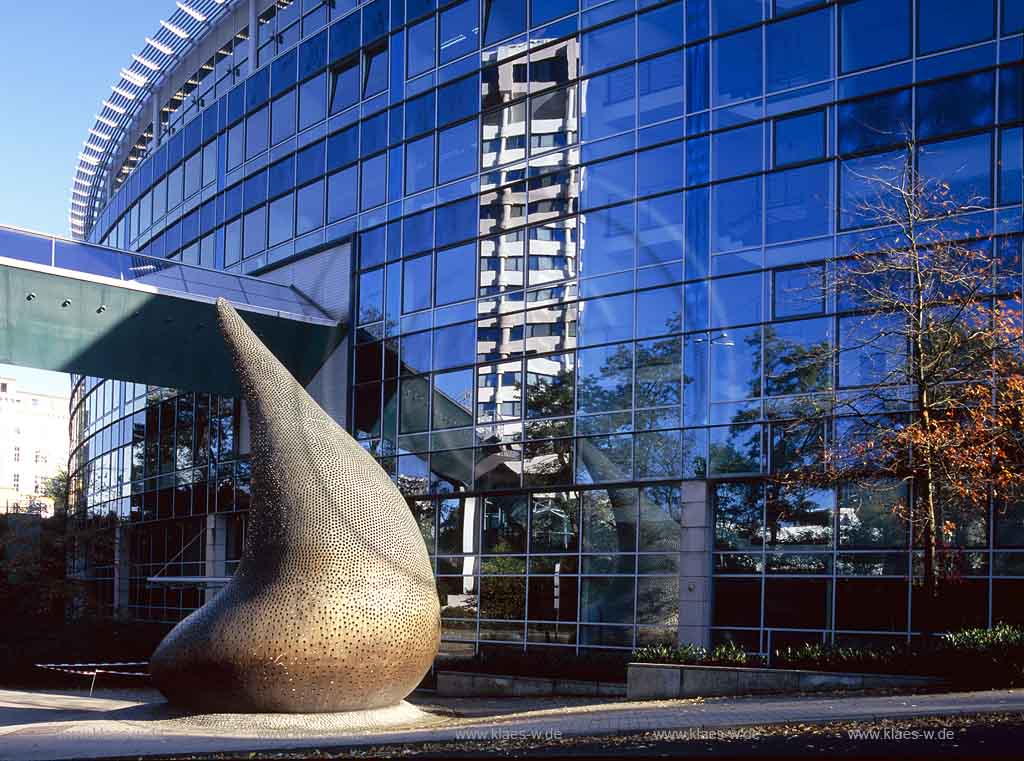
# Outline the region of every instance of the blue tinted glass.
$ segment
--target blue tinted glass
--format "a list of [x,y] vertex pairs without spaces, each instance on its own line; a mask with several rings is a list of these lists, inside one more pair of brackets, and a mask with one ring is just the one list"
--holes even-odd
[[405,137],[412,137],[434,128],[434,113],[435,101],[434,90],[424,95],[410,100],[405,105]]
[[365,120],[361,123],[361,155],[368,155],[383,149],[387,144],[387,112],[381,112],[373,117]]
[[432,134],[407,144],[405,185],[407,193],[414,193],[432,186],[434,181],[434,138]]
[[718,34],[743,26],[761,21],[763,0],[713,0],[711,4],[713,33]]
[[623,63],[636,57],[635,50],[635,18],[629,18],[619,22],[582,34],[580,70],[581,74],[587,74]]
[[831,72],[831,10],[825,9],[795,17],[766,26],[766,87],[769,92],[798,86],[828,78]]
[[407,36],[407,74],[410,78],[435,66],[435,18],[431,17],[409,28]]
[[303,42],[299,47],[299,80],[303,79],[319,71],[327,64],[327,29],[314,37]]
[[388,29],[388,13],[389,9],[387,0],[375,0],[362,8],[363,27],[362,39],[364,44],[386,33]]
[[458,121],[476,112],[479,108],[479,89],[477,77],[474,75],[438,88],[438,122],[442,125]]
[[710,193],[708,187],[686,191],[685,210],[686,217],[685,246],[685,278],[690,279],[706,277],[708,270],[709,245],[710,241],[709,228]]
[[244,183],[244,203],[246,210],[265,201],[267,196],[267,188],[268,172],[264,170],[246,179]]
[[270,166],[269,171],[269,195],[274,196],[291,189],[294,185],[295,161],[293,156],[290,156]]
[[324,225],[324,180],[319,180],[296,191],[296,234],[301,235]]
[[287,195],[274,201],[269,205],[269,220],[268,245],[273,246],[294,236],[294,198],[292,194]]
[[762,155],[763,151],[762,125],[758,123],[753,125],[714,134],[712,138],[713,154],[713,179],[718,180],[761,171],[763,167]]
[[431,340],[431,334],[429,330],[421,333],[403,336],[401,340],[402,372],[407,373],[425,372],[430,370]]
[[246,93],[246,110],[250,111],[266,102],[269,98],[270,76],[270,67],[264,67],[249,77],[246,81],[245,89]]
[[417,253],[433,247],[433,211],[429,211],[407,217],[403,222],[403,250],[404,254]]
[[663,50],[683,45],[683,4],[681,0],[653,11],[641,14],[637,17],[638,25],[638,55],[642,57]]
[[317,76],[301,85],[299,89],[299,131],[324,119],[327,113],[327,74],[325,73]]
[[637,74],[639,94],[638,119],[641,126],[681,116],[683,115],[683,53],[680,51],[637,63]]
[[857,0],[859,1],[840,5],[840,26],[841,72],[848,72],[909,58],[911,50],[911,0]]
[[704,136],[686,141],[686,185],[695,185],[708,182],[710,178],[710,145],[711,141],[709,136]]
[[709,108],[709,47],[708,42],[686,49],[687,83],[687,113],[692,113]]
[[635,183],[634,156],[630,154],[615,159],[588,165],[583,170],[583,208],[591,208],[621,201],[633,197]]
[[631,408],[633,393],[633,345],[629,343],[582,350],[577,353],[577,411],[585,413],[595,413]]
[[[241,213],[243,205],[243,184],[240,183],[233,186],[226,191],[224,197],[225,219],[229,219]],[[154,208],[154,215],[157,209]]]
[[582,276],[590,276],[632,268],[634,264],[634,204],[628,204],[589,213],[583,216],[582,223],[580,261],[580,268]]
[[633,128],[635,124],[635,79],[633,66],[624,68],[591,78],[582,90],[580,114],[582,123],[582,140],[591,140]]
[[360,78],[360,70],[358,58],[354,58],[345,65],[331,72],[330,114],[336,114],[358,102],[359,98]]
[[274,100],[271,106],[271,145],[275,145],[295,133],[296,129],[296,90],[293,89],[284,95]]
[[359,13],[354,13],[333,24],[329,29],[330,58],[332,62],[346,57],[353,53],[359,48],[360,42]]
[[[525,0],[485,0],[484,7],[484,45],[490,45],[526,30],[526,5]],[[538,23],[538,19],[534,17],[534,24]]]
[[1024,30],[1024,3],[1020,0],[1003,0],[1003,5],[1002,34],[1006,35],[1018,33]]
[[774,120],[774,165],[779,166],[806,161],[824,157],[826,152],[826,112],[822,110]]
[[684,145],[681,141],[664,146],[637,153],[637,195],[641,196],[664,192],[682,187],[683,183],[683,155]]
[[364,54],[364,74],[363,97],[369,97],[384,90],[387,86],[387,63],[388,59],[386,46],[367,50]]
[[361,208],[365,210],[383,203],[386,198],[386,183],[383,179],[386,175],[386,154],[381,154],[373,158],[362,162],[361,187]]
[[989,71],[921,87],[917,89],[917,138],[926,138],[991,125],[994,119],[994,73]]
[[264,108],[246,118],[245,159],[252,158],[267,149],[269,137],[269,107]]
[[1022,183],[1024,179],[1024,129],[1018,128],[1002,130],[1000,138],[1000,153],[999,204],[1018,203],[1022,200]]
[[762,277],[760,272],[746,275],[711,280],[711,327],[718,327],[761,322],[762,316]]
[[323,174],[325,165],[325,141],[322,140],[298,152],[296,164],[296,183],[301,185],[310,180]]
[[439,132],[439,151],[438,164],[439,182],[444,183],[475,172],[477,168],[478,141],[478,129],[476,119]]
[[478,31],[477,4],[476,0],[464,0],[464,2],[443,11],[440,16],[440,43],[439,48],[440,60],[442,64],[460,57],[478,48]]
[[359,142],[358,127],[354,125],[353,126],[328,137],[327,144],[327,152],[328,170],[337,169],[356,160],[358,156],[358,146]]
[[328,179],[328,222],[333,222],[354,214],[358,209],[357,201],[358,191],[358,167],[354,165],[349,168],[331,175]]
[[761,196],[761,177],[753,177],[712,186],[712,245],[714,251],[725,251],[760,244],[762,211]]
[[618,295],[589,300],[581,303],[579,309],[579,321],[580,345],[588,345],[627,340],[633,337],[634,301],[634,293]]
[[431,268],[432,264],[432,257],[428,255],[412,259],[405,260],[403,264],[403,304],[402,309],[404,313],[414,312],[431,306],[431,285],[433,281]]
[[681,194],[672,194],[638,202],[638,219],[637,223],[638,243],[638,265],[643,266],[682,259],[683,252],[683,199]]
[[476,292],[475,253],[475,244],[469,244],[450,249],[439,251],[436,256],[436,304],[441,305],[461,301],[472,298]]
[[991,205],[992,186],[991,177],[992,153],[992,141],[990,132],[968,137],[920,146],[918,150],[918,169],[922,178],[933,183],[932,187],[938,188],[938,182],[949,186],[948,196],[940,191],[926,192],[926,203],[935,194],[938,198],[931,199],[935,211],[949,211],[951,207],[976,206],[986,207]]
[[976,0],[966,3],[961,0],[918,0],[918,19],[919,53],[923,54],[989,39],[995,34],[995,0]]
[[887,147],[905,142],[911,132],[911,90],[897,92],[840,104],[837,108],[838,118],[838,135],[839,153],[844,154],[875,148]]
[[407,0],[406,5],[406,17],[408,21],[413,21],[435,9],[436,5],[435,0]]
[[476,197],[470,197],[461,201],[447,204],[437,208],[436,213],[437,220],[436,245],[441,246],[474,237],[478,230],[478,217],[479,209]]
[[896,184],[904,174],[906,159],[906,151],[896,151],[887,153],[852,159],[842,162],[841,169],[839,206],[841,227],[845,229],[867,225],[878,224],[881,220],[880,211],[895,209],[897,200],[894,194],[886,189],[886,183]]
[[578,7],[577,0],[530,0],[531,8],[531,21],[532,25],[538,25],[576,11]]
[[766,176],[766,243],[772,243],[827,234],[829,230],[830,201],[831,163],[825,163],[773,173]]
[[999,69],[999,111],[1001,123],[1018,121],[1024,118],[1024,67],[1018,65]]
[[247,257],[258,253],[266,248],[267,230],[267,222],[266,207],[264,206],[246,214],[244,218],[243,241],[243,254]]
[[638,292],[637,299],[636,337],[640,338],[681,331],[683,290],[680,285],[670,287]]
[[[444,369],[472,363],[476,355],[476,327],[474,323],[458,325],[434,330],[434,352],[433,365],[434,369]],[[426,284],[429,288],[429,279]]]
[[711,333],[710,344],[710,387],[713,401],[729,401],[761,396],[761,330],[758,326],[725,331],[716,331]]
[[762,39],[760,28],[714,40],[713,45],[715,84],[713,104],[720,105],[760,95],[762,91]]

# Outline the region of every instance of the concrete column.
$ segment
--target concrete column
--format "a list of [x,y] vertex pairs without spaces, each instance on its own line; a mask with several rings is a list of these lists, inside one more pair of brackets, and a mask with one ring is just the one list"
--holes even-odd
[[258,30],[257,11],[257,0],[248,0],[248,28],[249,40],[248,73],[250,75],[256,71],[257,65]]
[[129,614],[130,594],[130,537],[128,525],[120,524],[114,530],[113,596],[112,605],[114,619],[127,618]]
[[[228,576],[226,564],[227,560],[227,520],[224,515],[216,514],[207,514],[206,519],[206,529],[205,576],[210,577],[224,577]],[[220,587],[205,586],[204,591],[204,602],[209,602],[219,591]]]
[[162,125],[161,121],[162,105],[162,91],[159,89],[155,89],[152,94],[151,101],[151,117],[153,125],[153,135],[152,144],[155,149],[159,144],[162,137]]
[[712,603],[711,590],[713,535],[713,515],[706,482],[683,482],[682,487],[682,501],[681,510],[682,542],[679,575],[680,589],[678,639],[680,645],[689,644],[708,647],[710,642],[711,608]]

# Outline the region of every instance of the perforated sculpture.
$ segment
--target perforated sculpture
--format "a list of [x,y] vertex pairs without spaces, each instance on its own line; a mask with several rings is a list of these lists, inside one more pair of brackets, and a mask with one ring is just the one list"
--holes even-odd
[[223,298],[217,304],[221,332],[233,358],[248,409],[252,448],[252,499],[242,560],[232,580],[214,599],[178,624],[164,639],[150,660],[152,680],[172,703],[200,710],[230,712],[316,712],[356,710],[395,705],[413,690],[430,667],[440,640],[439,606],[430,561],[417,524],[399,491],[378,464],[312,400]]

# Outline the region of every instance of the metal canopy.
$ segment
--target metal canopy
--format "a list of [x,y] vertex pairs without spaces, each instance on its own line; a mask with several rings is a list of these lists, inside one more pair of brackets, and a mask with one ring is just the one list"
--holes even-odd
[[342,327],[297,291],[281,284],[0,226],[0,363],[112,378],[185,390],[238,394],[239,388],[216,324],[215,301],[218,296],[226,297],[301,384],[307,385],[342,338]]

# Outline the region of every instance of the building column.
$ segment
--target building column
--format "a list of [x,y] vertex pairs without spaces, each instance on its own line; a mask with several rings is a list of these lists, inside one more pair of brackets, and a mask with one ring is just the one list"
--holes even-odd
[[257,70],[258,27],[257,0],[248,0],[248,24],[249,44],[248,67],[248,75],[252,75]]
[[162,136],[162,123],[161,119],[162,111],[162,91],[158,88],[153,90],[151,97],[151,114],[153,133],[152,144],[152,150],[159,146]]
[[681,527],[682,545],[679,572],[679,610],[678,641],[680,645],[690,644],[703,647],[710,647],[711,607],[711,577],[713,565],[713,516],[706,482],[696,481],[682,483]]
[[[206,519],[206,529],[205,576],[210,577],[224,577],[228,575],[226,568],[227,556],[227,521],[226,516],[219,514],[207,514]],[[208,585],[204,587],[204,603],[209,603],[221,588]]]
[[116,526],[114,532],[113,587],[112,610],[114,618],[128,618],[130,601],[130,530],[128,525],[122,523]]

